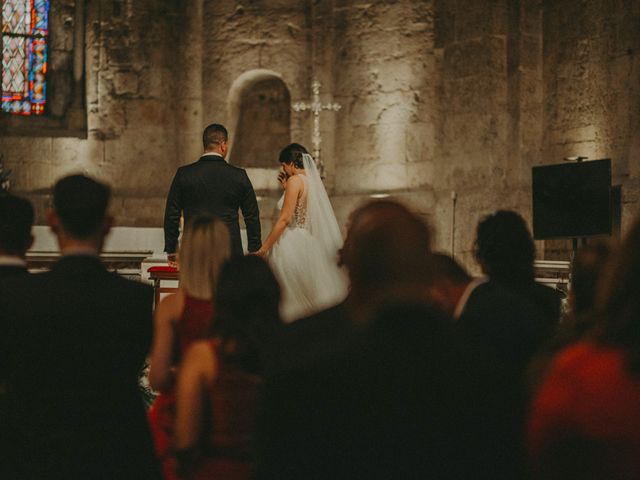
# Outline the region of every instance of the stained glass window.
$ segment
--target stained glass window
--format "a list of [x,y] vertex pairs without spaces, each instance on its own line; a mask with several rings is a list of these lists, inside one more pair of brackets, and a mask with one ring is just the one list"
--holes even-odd
[[29,115],[43,115],[47,97],[46,92],[47,55],[49,0],[2,0],[2,111],[14,114]]

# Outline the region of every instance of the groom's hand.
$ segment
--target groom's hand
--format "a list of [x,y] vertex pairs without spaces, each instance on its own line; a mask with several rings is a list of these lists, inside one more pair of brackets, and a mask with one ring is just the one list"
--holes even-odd
[[177,258],[177,254],[175,253],[171,254],[169,254],[167,255],[168,265],[171,267],[176,268],[178,267]]

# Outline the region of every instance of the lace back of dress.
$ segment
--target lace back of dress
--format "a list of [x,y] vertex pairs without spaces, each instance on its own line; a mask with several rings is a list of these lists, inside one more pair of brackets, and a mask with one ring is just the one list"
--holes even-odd
[[294,212],[294,227],[303,228],[307,228],[306,221],[307,209],[308,187],[308,183],[305,175],[299,175],[303,178],[304,186],[304,190],[297,200]]

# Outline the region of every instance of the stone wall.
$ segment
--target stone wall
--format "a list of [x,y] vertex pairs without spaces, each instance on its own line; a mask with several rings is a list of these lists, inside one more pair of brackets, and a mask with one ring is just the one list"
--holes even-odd
[[[243,2],[224,0],[224,1],[204,1],[203,54],[203,119],[205,124],[215,122],[224,123],[230,130],[232,144],[240,114],[236,104],[245,92],[253,88],[256,83],[272,78],[281,78],[293,101],[307,97],[310,86],[310,70],[308,14],[306,2],[274,1],[261,1]],[[299,118],[292,118],[292,136],[295,140],[305,133]],[[273,163],[277,167],[277,158]]]
[[442,61],[442,88],[440,92],[442,119],[439,131],[440,148],[434,184],[437,198],[436,219],[438,247],[450,252],[472,269],[476,268],[471,255],[476,223],[485,215],[499,208],[515,209],[529,219],[530,201],[529,197],[530,165],[540,147],[542,90],[541,86],[541,5],[535,1],[458,2],[449,0],[439,0],[438,5],[436,46]]
[[569,0],[545,3],[544,28],[544,85],[545,89],[543,163],[560,163],[564,157],[585,156],[591,159],[612,158],[613,183],[622,186],[622,231],[626,230],[639,211],[640,193],[640,38],[640,3],[632,0],[576,2]]
[[[57,179],[69,173],[83,172],[113,185],[114,193],[113,207],[117,223],[122,225],[155,226],[160,222],[169,181],[176,165],[175,127],[171,100],[174,94],[172,65],[180,64],[171,46],[175,44],[180,21],[173,2],[100,0],[86,3],[85,46],[74,45],[74,49],[85,52],[85,72],[87,138],[41,136],[36,129],[28,136],[3,135],[0,139],[0,149],[5,155],[8,168],[13,170],[12,183],[14,192],[28,196],[35,203],[39,222],[43,222],[43,213],[49,202],[50,188]],[[68,11],[52,10],[52,28],[64,24]],[[51,53],[51,63],[63,60],[55,49]]]
[[334,98],[344,106],[336,115],[335,202],[340,220],[344,222],[349,211],[370,196],[391,195],[401,197],[424,215],[429,216],[432,205],[431,187],[434,180],[434,167],[437,161],[437,130],[439,122],[437,91],[439,82],[438,61],[434,53],[434,6],[431,0],[406,0],[363,3],[355,0],[336,1],[333,58]]
[[[344,224],[351,209],[374,195],[390,195],[406,202],[436,226],[436,245],[474,269],[471,253],[475,227],[480,217],[499,208],[513,208],[531,220],[531,166],[559,162],[565,156],[611,157],[614,162],[614,181],[622,186],[624,228],[636,213],[640,191],[640,61],[640,4],[634,0],[591,1],[493,0],[466,3],[455,0],[333,1],[249,0],[101,0],[87,3],[85,22],[85,99],[87,138],[46,136],[33,131],[30,136],[0,136],[0,148],[13,172],[14,190],[35,200],[41,220],[51,183],[66,172],[83,171],[114,184],[114,206],[120,225],[161,226],[166,192],[176,167],[194,161],[201,151],[201,129],[211,121],[226,124],[232,135],[230,161],[246,166],[258,192],[266,235],[278,192],[275,178],[278,144],[259,166],[246,160],[269,141],[265,138],[250,138],[245,146],[234,144],[243,118],[257,116],[241,102],[263,82],[282,84],[291,101],[310,100],[313,77],[322,83],[321,101],[339,101],[342,111],[321,113],[322,152],[327,184],[340,222]],[[290,134],[280,132],[276,144],[297,141],[311,147],[311,115],[307,112],[290,112]],[[557,247],[539,242],[540,258]],[[74,0],[63,0],[59,11],[75,6]],[[54,24],[65,26],[63,15]]]

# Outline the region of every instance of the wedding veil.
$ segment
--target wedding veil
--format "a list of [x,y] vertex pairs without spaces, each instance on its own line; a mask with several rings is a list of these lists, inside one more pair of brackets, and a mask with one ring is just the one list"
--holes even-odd
[[315,162],[312,156],[306,153],[302,155],[303,157],[303,163],[309,187],[307,199],[307,222],[311,235],[318,239],[330,261],[336,261],[338,252],[343,243],[341,232],[317,167]]

